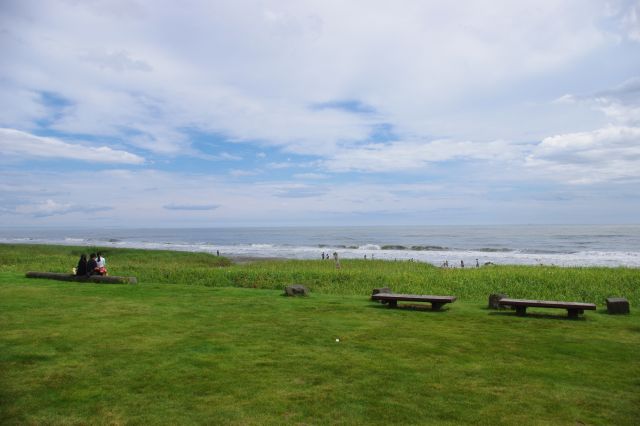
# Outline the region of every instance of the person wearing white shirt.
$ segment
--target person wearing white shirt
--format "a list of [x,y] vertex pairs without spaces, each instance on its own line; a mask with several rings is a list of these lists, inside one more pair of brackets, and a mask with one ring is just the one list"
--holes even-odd
[[99,274],[102,275],[107,275],[107,258],[106,260],[102,254],[103,253],[98,252],[98,257],[96,258],[96,262],[98,265],[96,269],[97,269]]
[[98,251],[96,260],[98,268],[106,268],[106,259],[102,256],[100,252],[99,253]]

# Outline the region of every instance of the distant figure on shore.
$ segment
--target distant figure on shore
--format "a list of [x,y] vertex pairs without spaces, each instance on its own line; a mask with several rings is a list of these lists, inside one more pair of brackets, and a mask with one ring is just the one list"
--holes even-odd
[[325,254],[323,251],[321,256],[322,258],[323,261],[325,258]]
[[476,268],[479,268],[480,267],[478,259],[476,259]]
[[462,259],[460,262],[460,267],[463,268],[464,268],[464,262]]
[[101,252],[97,252],[96,259],[97,269],[98,267],[98,273],[101,275],[107,275],[106,263],[106,259],[102,256]]
[[364,260],[367,260],[367,256],[365,253],[364,258]]
[[216,250],[216,254],[219,258],[220,254],[219,250]]
[[335,265],[336,269],[340,269],[341,267],[339,259],[338,254],[337,252],[334,252],[333,255],[335,263]]
[[81,254],[80,258],[77,265],[75,275],[78,276],[86,276],[87,274],[87,258],[85,254]]

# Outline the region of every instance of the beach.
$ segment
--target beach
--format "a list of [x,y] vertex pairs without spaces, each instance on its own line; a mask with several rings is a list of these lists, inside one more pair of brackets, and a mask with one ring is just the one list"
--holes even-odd
[[440,266],[447,260],[450,266],[459,266],[462,260],[466,266],[489,263],[506,265],[530,265],[640,267],[640,225],[509,225],[505,226],[389,226],[367,227],[193,228],[105,229],[94,230],[72,229],[34,229],[22,228],[0,229],[0,243],[34,243],[68,245],[88,245],[118,248],[135,248],[214,253],[237,258],[321,259],[323,253],[327,255],[337,252],[342,259],[358,259],[412,260]]

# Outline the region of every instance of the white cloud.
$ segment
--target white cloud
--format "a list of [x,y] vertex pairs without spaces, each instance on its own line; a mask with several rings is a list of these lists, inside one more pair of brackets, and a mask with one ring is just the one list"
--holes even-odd
[[142,164],[146,161],[140,156],[121,150],[115,150],[105,146],[94,147],[86,144],[69,143],[50,137],[41,137],[13,129],[0,128],[0,151],[3,155],[24,158],[59,158],[83,161],[103,163]]
[[623,127],[611,126],[606,128],[591,131],[558,135],[546,138],[537,146],[527,158],[526,163],[529,167],[539,173],[574,184],[587,184],[624,179],[640,179],[640,127]]
[[328,179],[329,177],[328,175],[320,173],[316,173],[310,172],[308,173],[298,173],[293,175],[294,180],[295,179],[302,180],[315,180]]
[[640,77],[634,77],[624,82],[615,88],[599,92],[592,95],[583,96],[578,98],[581,101],[591,104],[596,108],[603,112],[607,117],[615,123],[625,125],[640,125]]
[[[548,104],[566,91],[593,93],[600,82],[629,77],[633,63],[638,44],[621,41],[633,40],[638,2],[618,2],[604,14],[601,0],[460,1],[453,3],[413,0],[398,3],[379,1],[334,2],[257,0],[222,2],[56,1],[45,2],[25,0],[1,4],[2,51],[0,69],[0,151],[11,158],[57,158],[117,164],[144,164],[147,170],[109,170],[96,175],[118,189],[106,196],[113,209],[103,216],[114,224],[181,223],[184,207],[220,206],[193,216],[227,223],[308,218],[314,215],[421,212],[478,209],[493,213],[488,187],[499,187],[523,180],[535,187],[538,176],[557,186],[565,182],[629,182],[638,168],[633,139],[640,120],[636,79],[616,88],[587,96],[569,95]],[[2,204],[45,212],[70,210],[84,202],[76,183],[88,175],[34,174],[45,183],[57,179],[56,192],[27,173],[11,180],[24,196],[1,181]],[[256,159],[237,156],[241,142],[256,146],[261,160],[260,179],[268,179],[268,169],[279,169],[275,175],[305,180],[303,185],[247,179]],[[107,137],[87,140],[116,140],[118,145],[93,148],[89,142],[34,136],[46,132]],[[154,166],[174,170],[206,170],[203,175],[161,172],[134,152],[153,152]],[[439,187],[401,184],[405,171],[411,171],[411,181],[447,182]],[[203,163],[204,161],[236,160],[232,171],[225,165]],[[173,161],[178,154],[198,157],[198,162]],[[367,172],[354,178],[336,172]],[[48,216],[63,224],[66,214]],[[472,190],[459,182],[476,182]],[[281,161],[283,150],[292,158]]]
[[[512,223],[554,221],[554,215],[548,212],[561,212],[567,217],[579,217],[584,221],[598,222],[603,218],[619,221],[634,216],[624,206],[637,206],[637,200],[611,191],[608,185],[602,185],[598,191],[591,189],[584,193],[581,186],[558,188],[557,197],[545,190],[521,189],[508,183],[452,177],[444,183],[417,181],[413,183],[348,181],[340,183],[325,181],[304,184],[278,181],[246,182],[227,181],[224,177],[161,172],[156,170],[113,171],[89,172],[73,171],[61,173],[44,172],[0,173],[0,195],[1,205],[18,206],[41,206],[39,217],[35,207],[20,207],[25,214],[16,214],[16,208],[0,209],[0,226],[30,225],[99,226],[183,226],[308,225],[345,225],[379,223]],[[61,211],[86,204],[86,188],[78,183],[88,181],[108,182],[109,186],[119,190],[103,192],[100,197],[101,208],[88,214],[58,214],[43,216],[41,212]],[[168,209],[163,206],[192,208],[186,223],[184,209]],[[637,184],[627,184],[627,192],[635,194]],[[192,209],[215,206],[220,206],[209,211]],[[52,194],[50,182],[56,182],[56,194]],[[591,200],[595,195],[600,201],[596,206]]]
[[270,169],[284,169],[307,168],[314,168],[320,164],[314,161],[310,162],[305,162],[293,161],[289,158],[285,161],[268,163],[266,166]]
[[236,161],[242,160],[242,157],[225,152],[223,152],[218,155],[219,159]]
[[220,207],[219,205],[215,204],[168,204],[163,206],[164,209],[171,210],[199,211],[209,211],[214,210]]
[[132,58],[129,53],[123,50],[112,52],[104,52],[90,51],[80,56],[80,59],[93,63],[101,69],[110,69],[118,72],[133,71],[140,71],[147,72],[152,71],[152,67],[143,60]]
[[[50,224],[81,226],[101,224],[135,226],[166,225],[184,226],[185,211],[195,212],[188,217],[190,226],[211,226],[212,222],[218,225],[303,222],[311,224],[325,215],[342,218],[382,211],[401,213],[440,209],[448,205],[463,206],[472,201],[468,188],[455,188],[454,196],[450,193],[452,186],[444,189],[437,185],[384,183],[308,184],[275,181],[240,183],[226,180],[221,176],[194,175],[146,170],[126,171],[120,170],[91,172],[74,171],[62,173],[40,172],[0,174],[0,182],[6,182],[6,187],[0,186],[0,197],[4,204],[20,206],[9,211],[0,211],[0,225],[41,224],[45,220]],[[86,188],[76,183],[90,181],[107,182],[119,191],[107,191],[101,194],[100,203],[112,209],[101,209],[99,214],[83,215],[66,215],[86,201]],[[56,181],[57,194],[49,194],[51,181]],[[25,214],[16,215],[17,210]]]
[[623,26],[627,33],[627,37],[631,40],[636,42],[640,42],[640,1],[636,0],[635,4],[631,5],[622,19]]
[[229,172],[230,175],[234,177],[239,177],[254,176],[260,173],[258,170],[246,170],[234,169]]
[[615,87],[584,95],[566,94],[554,102],[572,105],[586,105],[602,113],[608,121],[608,125],[588,131],[563,133],[544,138],[526,157],[526,164],[532,172],[552,179],[575,184],[592,184],[602,182],[613,182],[623,180],[636,180],[640,178],[640,77],[633,77]]
[[[338,5],[330,2],[249,1],[239,2],[190,3],[187,7],[170,3],[117,2],[115,6],[100,2],[22,2],[6,8],[2,23],[5,30],[2,75],[13,86],[37,92],[45,91],[61,95],[72,105],[59,116],[50,115],[19,99],[20,93],[14,91],[7,103],[18,105],[8,126],[13,127],[37,117],[52,120],[51,126],[59,131],[115,136],[138,147],[165,155],[191,153],[187,128],[221,133],[236,140],[275,146],[294,153],[326,156],[367,139],[376,124],[391,123],[403,140],[437,133],[453,138],[468,138],[473,129],[442,125],[430,117],[456,108],[470,96],[488,96],[515,82],[556,71],[609,42],[605,34],[596,24],[602,11],[598,1],[531,1],[458,2],[454,7],[438,2],[409,1],[402,4],[358,1]],[[309,106],[348,99],[370,106],[376,113],[366,115],[333,109],[314,109]]]
[[26,128],[27,129],[37,127],[38,120],[53,115],[55,111],[43,104],[41,94],[33,90],[26,89],[9,83],[0,79],[0,93],[3,93],[0,97],[0,127]]
[[90,213],[94,214],[111,210],[111,207],[82,204],[64,203],[57,202],[51,199],[47,199],[43,201],[30,204],[20,204],[16,206],[14,210],[6,210],[4,211],[13,214],[24,215],[35,218],[46,218],[52,216],[60,216],[72,213],[81,213],[85,214]]
[[395,172],[425,168],[434,163],[456,160],[508,161],[521,155],[523,147],[503,141],[494,141],[485,143],[465,141],[436,140],[423,142],[396,142],[385,144],[370,144],[340,151],[324,162],[324,166],[332,171]]

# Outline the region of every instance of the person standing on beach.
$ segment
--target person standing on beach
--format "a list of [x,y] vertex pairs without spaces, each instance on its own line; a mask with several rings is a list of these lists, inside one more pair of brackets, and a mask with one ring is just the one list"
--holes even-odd
[[461,268],[464,268],[464,261],[462,260],[461,259],[460,264]]
[[480,264],[479,266],[479,262],[477,258],[476,261],[476,268],[479,268]]
[[334,252],[333,255],[335,263],[335,265],[336,269],[340,269],[341,267],[339,260],[338,253],[336,252]]

